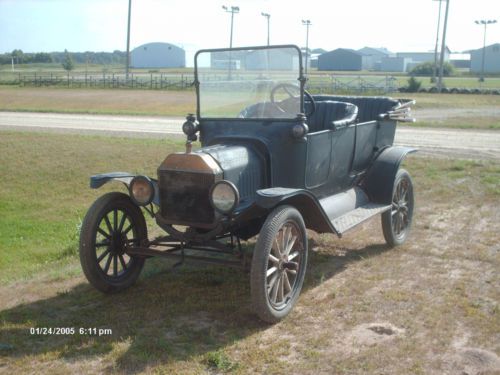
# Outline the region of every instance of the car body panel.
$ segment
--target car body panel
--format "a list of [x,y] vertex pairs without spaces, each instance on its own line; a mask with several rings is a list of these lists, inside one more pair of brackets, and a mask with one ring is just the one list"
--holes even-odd
[[[90,187],[93,189],[97,189],[109,182],[113,181],[117,181],[122,183],[128,188],[132,179],[139,175],[126,172],[111,172],[90,176]],[[154,195],[152,202],[159,207],[160,201],[158,183],[157,179],[149,178],[151,181],[155,190]]]

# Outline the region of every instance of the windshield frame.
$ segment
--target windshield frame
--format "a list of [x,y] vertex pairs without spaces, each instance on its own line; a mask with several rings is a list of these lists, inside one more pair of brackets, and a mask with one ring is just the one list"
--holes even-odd
[[300,113],[304,113],[304,97],[305,83],[307,79],[304,74],[302,52],[297,45],[289,44],[285,44],[283,45],[257,46],[236,47],[230,48],[202,49],[197,51],[194,57],[194,80],[193,84],[195,85],[196,93],[196,113],[198,120],[206,120],[217,121],[221,120],[228,121],[252,121],[250,122],[263,121],[290,122],[292,118],[246,118],[224,117],[210,117],[202,118],[200,112],[200,83],[198,75],[198,55],[204,53],[213,53],[231,51],[258,50],[289,48],[294,49],[298,52],[299,60],[299,75],[296,79],[299,81],[300,97]]

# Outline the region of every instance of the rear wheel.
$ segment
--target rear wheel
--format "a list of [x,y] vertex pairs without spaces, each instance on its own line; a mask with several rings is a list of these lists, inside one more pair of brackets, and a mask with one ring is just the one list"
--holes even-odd
[[258,316],[264,321],[271,323],[275,323],[286,317],[293,307],[297,300],[303,284],[307,262],[307,238],[305,225],[302,216],[294,207],[284,206],[276,209],[270,213],[261,230],[254,251],[251,270],[251,291],[253,307]]
[[144,217],[140,209],[133,203],[128,195],[116,192],[112,192],[104,195],[97,199],[89,209],[83,221],[80,236],[80,259],[83,271],[89,282],[97,289],[106,293],[118,292],[132,285],[137,279],[143,267],[144,259],[130,256],[125,253],[126,246],[139,246],[142,241],[147,239],[147,229]]
[[400,169],[397,174],[395,179],[392,198],[391,209],[382,214],[382,227],[385,240],[389,246],[397,246],[403,244],[408,237],[411,227],[413,214],[414,204],[413,186],[411,177],[407,171],[403,169]]

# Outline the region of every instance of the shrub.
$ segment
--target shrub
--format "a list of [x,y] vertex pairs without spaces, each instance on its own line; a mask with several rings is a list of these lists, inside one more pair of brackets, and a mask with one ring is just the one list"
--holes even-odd
[[65,50],[65,56],[64,60],[61,65],[68,72],[74,69],[74,64],[73,60],[71,56],[67,50]]
[[411,76],[408,80],[407,92],[417,92],[419,91],[422,84],[422,82],[418,80],[413,76]]
[[[434,63],[432,62],[423,62],[414,67],[409,73],[409,74],[419,76],[431,76],[433,73],[434,67]],[[445,76],[449,76],[454,74],[455,73],[455,69],[453,65],[449,62],[445,62],[443,65],[443,75]]]

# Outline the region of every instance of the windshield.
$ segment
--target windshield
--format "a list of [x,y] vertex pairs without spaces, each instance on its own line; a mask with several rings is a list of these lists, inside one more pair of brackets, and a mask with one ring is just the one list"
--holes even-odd
[[295,118],[297,114],[301,112],[301,93],[300,82],[301,58],[299,48],[292,46],[279,46],[266,48],[213,50],[201,51],[196,55],[197,78],[199,85],[199,117],[204,118]]

